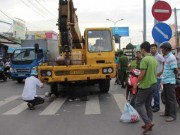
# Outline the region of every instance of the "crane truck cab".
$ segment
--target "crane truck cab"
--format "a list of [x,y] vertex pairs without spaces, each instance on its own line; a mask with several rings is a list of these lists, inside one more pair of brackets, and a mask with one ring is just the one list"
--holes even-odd
[[99,84],[100,91],[104,93],[109,91],[110,85],[110,79],[115,77],[116,69],[116,65],[114,61],[115,57],[114,43],[113,41],[112,28],[89,28],[85,29],[83,38],[81,34],[78,23],[78,19],[75,11],[77,10],[74,5],[72,0],[59,0],[59,9],[58,7],[59,13],[58,23],[59,33],[59,56],[56,61],[56,65],[50,64],[43,64],[38,67],[38,76],[42,81],[46,81],[51,87],[51,91],[58,92],[58,84],[78,83],[82,83],[82,82],[94,84],[95,83]]

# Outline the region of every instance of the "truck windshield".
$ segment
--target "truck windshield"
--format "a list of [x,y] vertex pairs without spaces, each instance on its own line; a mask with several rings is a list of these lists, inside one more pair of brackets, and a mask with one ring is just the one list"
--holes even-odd
[[100,52],[98,51],[104,52],[108,52],[112,51],[112,44],[111,40],[112,41],[110,32],[107,30],[98,30],[100,31],[94,30],[90,30],[92,31],[88,31],[87,38],[88,36],[88,51],[91,52]]
[[13,55],[13,59],[11,60],[15,61],[19,61],[34,60],[35,58],[35,53],[34,49],[18,49],[14,51]]

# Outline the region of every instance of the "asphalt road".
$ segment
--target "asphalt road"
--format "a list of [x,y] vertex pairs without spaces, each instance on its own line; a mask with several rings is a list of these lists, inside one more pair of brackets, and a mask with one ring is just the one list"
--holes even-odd
[[[114,85],[114,80],[111,81],[111,86],[110,90],[108,94],[100,94],[99,89],[97,85],[91,86],[61,87],[59,87],[67,92],[62,92],[61,98],[59,98],[53,102],[48,102],[48,100],[42,105],[37,106],[35,110],[32,111],[27,108],[26,103],[22,101],[21,96],[20,98],[23,88],[23,83],[19,84],[15,81],[9,80],[6,82],[0,82],[0,135],[133,135],[138,135],[142,134],[141,124],[143,125],[142,119],[140,122],[132,124],[125,124],[120,122],[119,119],[122,112],[125,101],[125,89],[123,89],[118,85]],[[147,133],[150,135],[179,135],[180,131],[179,124],[180,126],[180,111],[178,107],[178,116],[176,121],[169,123],[165,122],[164,118],[159,117],[159,113],[154,113],[154,121],[155,125],[152,131]],[[49,91],[49,86],[45,85],[44,88],[39,90],[38,93],[40,95],[44,95],[44,93]],[[81,101],[82,96],[88,96],[88,101]],[[72,94],[75,100],[71,100]],[[162,111],[165,106],[161,105]],[[73,93],[74,90],[76,94]]]

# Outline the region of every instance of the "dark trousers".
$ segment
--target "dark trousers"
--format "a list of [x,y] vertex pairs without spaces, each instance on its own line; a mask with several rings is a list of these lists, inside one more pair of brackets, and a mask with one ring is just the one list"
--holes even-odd
[[158,77],[157,82],[154,92],[154,106],[153,104],[154,108],[156,108],[160,109],[160,96],[159,92],[161,85],[161,78],[160,80]]
[[41,104],[45,103],[44,102],[44,99],[40,97],[35,97],[35,99],[33,100],[23,100],[26,102],[30,103],[34,106]]
[[150,88],[142,89],[139,88],[138,91],[136,98],[135,105],[135,107],[141,117],[145,124],[145,125],[151,123],[153,119],[153,116],[151,104],[153,96],[154,90],[156,86],[156,83],[154,86],[153,84]]
[[175,84],[163,84],[164,95],[165,101],[165,114],[170,116],[176,119],[176,101],[175,88]]
[[127,82],[127,71],[126,73],[127,68],[123,68],[119,70],[119,74],[121,82],[122,87],[126,87],[125,86]]

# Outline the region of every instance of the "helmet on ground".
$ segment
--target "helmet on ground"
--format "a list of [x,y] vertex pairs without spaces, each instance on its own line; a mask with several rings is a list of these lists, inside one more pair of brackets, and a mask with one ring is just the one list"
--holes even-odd
[[37,70],[32,70],[31,73],[31,75],[33,75],[37,76],[38,74]]
[[164,42],[160,44],[160,48],[163,48],[171,51],[172,49],[171,44],[168,42]]

